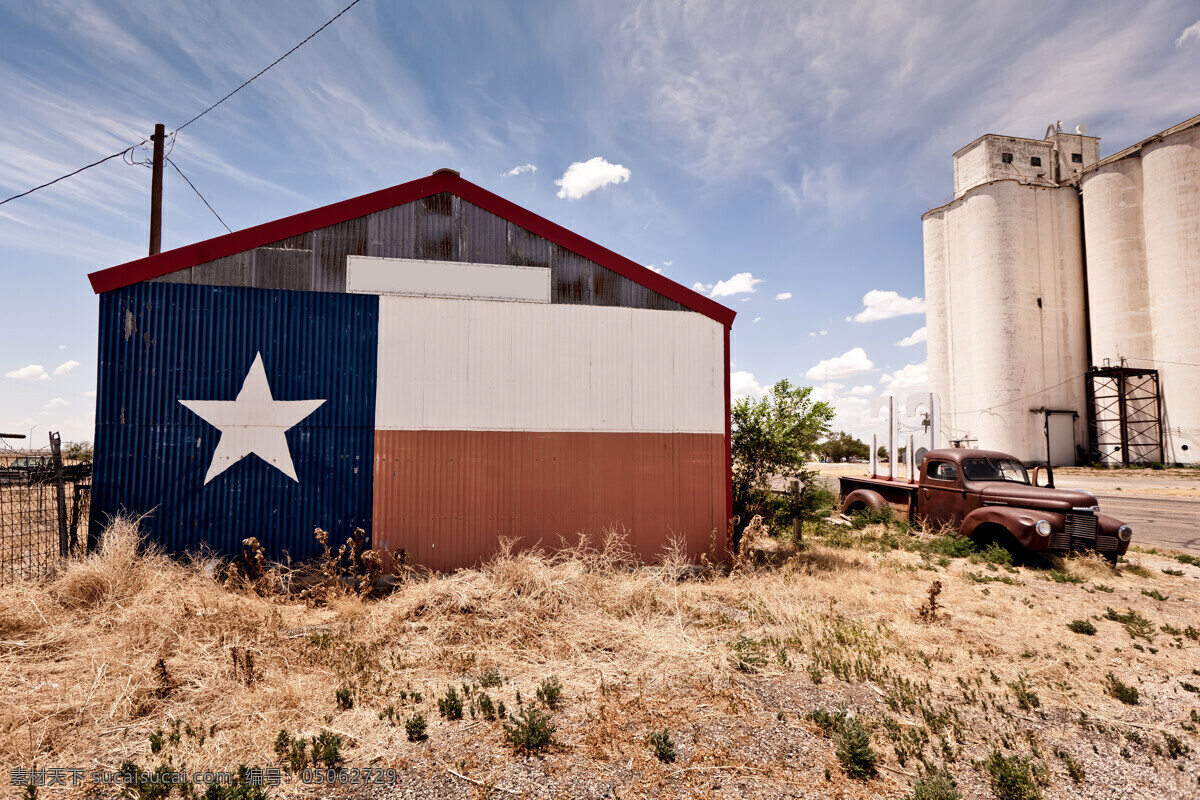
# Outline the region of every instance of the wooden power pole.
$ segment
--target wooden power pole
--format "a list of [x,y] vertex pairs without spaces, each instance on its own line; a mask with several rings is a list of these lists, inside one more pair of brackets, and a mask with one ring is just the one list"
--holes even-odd
[[155,131],[152,137],[153,144],[152,184],[149,255],[160,254],[161,248],[163,169],[165,133],[165,125],[160,123],[155,125]]

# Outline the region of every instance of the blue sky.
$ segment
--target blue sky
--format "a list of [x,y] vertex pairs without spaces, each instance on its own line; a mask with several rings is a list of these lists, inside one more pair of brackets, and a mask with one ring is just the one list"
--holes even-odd
[[[888,390],[902,398],[924,387],[921,214],[952,194],[951,153],[986,132],[1039,138],[1051,121],[1086,122],[1105,156],[1197,113],[1196,75],[1200,75],[1200,8],[1192,2],[854,2],[428,3],[363,0],[351,11],[258,80],[178,135],[171,157],[234,230],[414,179],[448,165],[466,178],[689,286],[699,285],[739,312],[733,333],[734,390],[749,394],[782,378],[813,385],[839,409],[838,426],[870,436],[869,399]],[[41,1],[0,7],[0,200],[147,138],[157,121],[175,129],[289,49],[341,9],[348,0],[161,2]],[[97,303],[85,274],[146,255],[150,172],[115,160],[0,208],[0,249],[5,333],[0,338],[0,429],[92,439]],[[167,168],[163,249],[219,235],[225,230],[173,170]]]

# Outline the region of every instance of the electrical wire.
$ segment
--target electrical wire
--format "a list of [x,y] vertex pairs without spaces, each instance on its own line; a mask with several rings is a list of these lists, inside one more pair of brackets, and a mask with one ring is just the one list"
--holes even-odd
[[352,2],[310,35],[232,91],[194,117],[174,130],[175,135],[234,95],[294,52],[318,34],[357,4],[361,0],[353,0]]
[[228,232],[232,233],[231,229],[224,222],[220,216],[199,191],[190,180],[170,158],[164,159],[172,166],[192,189],[218,220],[221,224]]
[[1088,374],[1085,372],[1067,379],[1057,384],[1021,397],[1002,403],[991,406],[970,411],[943,412],[942,416],[958,416],[968,414],[987,412],[1013,404],[1021,401],[1050,391],[1058,387],[1079,379],[1084,377]]
[[112,154],[60,177],[16,195],[0,201],[0,206],[11,201],[28,195],[41,189],[46,188],[61,181],[74,176],[86,170],[104,163],[114,158],[121,157],[132,150],[137,146],[132,146],[116,153]]

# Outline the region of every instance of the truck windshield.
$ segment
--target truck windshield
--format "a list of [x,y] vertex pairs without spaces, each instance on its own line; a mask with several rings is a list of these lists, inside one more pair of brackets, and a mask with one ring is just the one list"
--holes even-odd
[[1014,460],[984,458],[963,460],[963,468],[966,479],[973,481],[1008,481],[1029,484],[1029,478],[1023,466]]

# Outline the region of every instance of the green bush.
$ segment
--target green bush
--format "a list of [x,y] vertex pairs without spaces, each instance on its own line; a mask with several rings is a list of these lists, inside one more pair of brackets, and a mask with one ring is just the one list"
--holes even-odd
[[413,742],[422,740],[427,738],[426,730],[427,726],[426,720],[422,714],[416,713],[409,717],[405,723],[405,727],[408,740]]
[[563,687],[561,682],[555,674],[542,681],[536,692],[537,699],[551,709],[557,708],[560,700]]
[[341,687],[336,690],[335,695],[336,703],[339,710],[345,711],[353,708],[354,702],[352,691],[349,687]]
[[533,751],[543,749],[549,745],[556,729],[549,715],[531,704],[523,707],[517,715],[510,717],[510,721],[504,724],[505,739],[518,750]]
[[1042,794],[1034,779],[1032,767],[1029,760],[1018,755],[1004,756],[998,750],[994,750],[985,763],[985,768],[988,773],[991,787],[998,800],[1039,800]]
[[1056,747],[1054,753],[1063,763],[1068,775],[1074,783],[1081,784],[1084,780],[1086,776],[1086,771],[1082,764],[1074,760],[1072,756],[1066,751],[1060,748]]
[[437,699],[437,703],[440,715],[451,720],[460,720],[463,716],[463,706],[462,701],[455,688],[452,686],[447,689],[445,697]]
[[1031,710],[1040,707],[1040,699],[1029,685],[1026,676],[1022,675],[1015,681],[1008,685],[1013,692],[1019,707],[1024,710]]
[[874,777],[877,773],[878,754],[871,748],[869,733],[857,717],[848,717],[843,719],[835,734],[837,748],[835,752],[847,774],[853,779],[863,779]]
[[962,796],[951,773],[945,770],[933,769],[920,776],[913,785],[913,790],[906,800],[961,800]]
[[500,686],[503,680],[498,670],[493,667],[484,672],[479,678],[479,684],[484,688],[495,688]]
[[332,768],[341,761],[340,749],[344,739],[341,735],[323,729],[317,736],[313,737],[311,741],[312,759],[314,765],[323,765],[327,768]]
[[1096,628],[1091,622],[1084,620],[1074,620],[1066,625],[1071,631],[1076,633],[1090,636],[1096,634]]
[[674,762],[676,757],[675,745],[671,738],[667,729],[661,731],[652,733],[648,740],[657,758],[664,763]]
[[228,784],[210,784],[202,798],[206,800],[268,800],[269,795],[261,784],[251,782],[247,765],[240,765],[238,771],[238,776]]
[[1109,672],[1106,677],[1105,687],[1106,693],[1123,703],[1130,705],[1134,705],[1138,704],[1139,694],[1136,688],[1124,683],[1111,672]]
[[496,717],[496,710],[490,695],[484,692],[477,697],[476,702],[478,709],[485,719],[493,721]]

